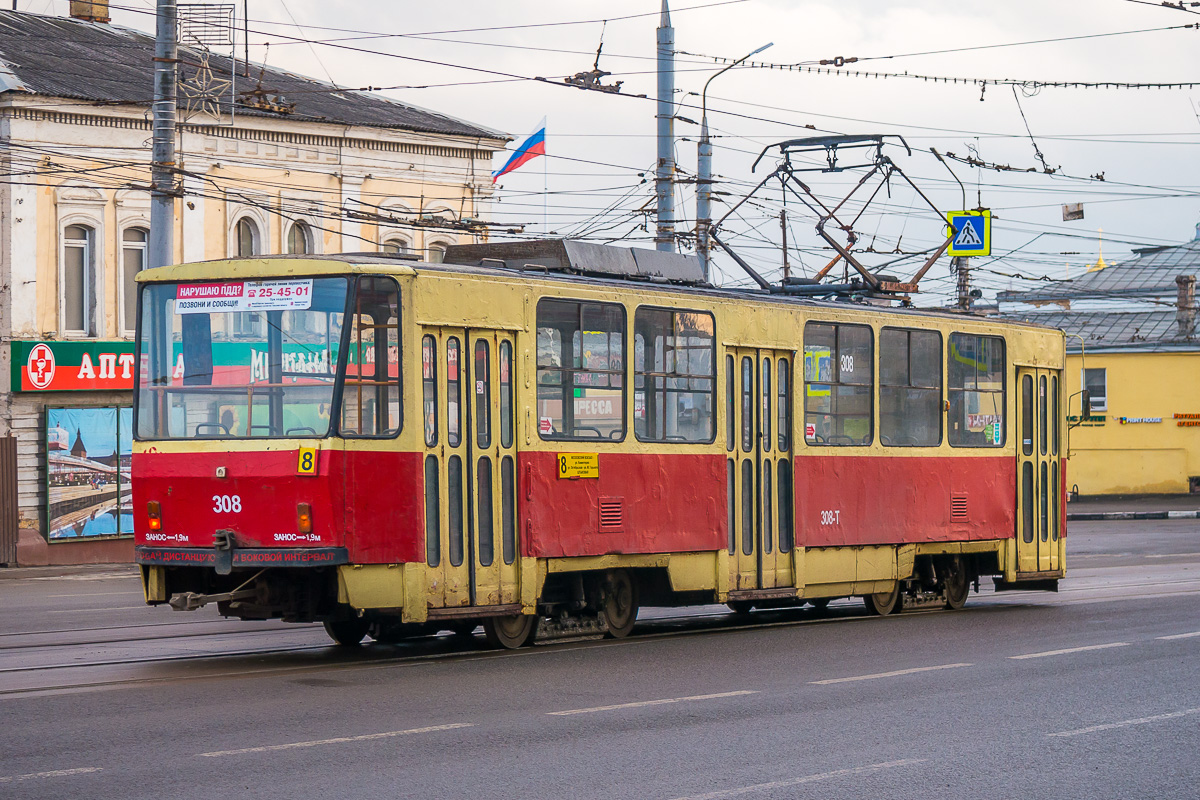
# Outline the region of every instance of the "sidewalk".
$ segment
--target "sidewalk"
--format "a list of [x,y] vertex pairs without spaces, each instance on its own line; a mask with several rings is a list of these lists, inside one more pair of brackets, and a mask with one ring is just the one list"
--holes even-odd
[[1068,503],[1067,521],[1102,520],[1161,519],[1200,519],[1200,495],[1105,495],[1080,497]]
[[138,573],[136,565],[130,564],[67,565],[26,567],[0,567],[0,581],[9,580],[47,579],[64,577],[75,580],[100,580],[120,578],[137,579]]

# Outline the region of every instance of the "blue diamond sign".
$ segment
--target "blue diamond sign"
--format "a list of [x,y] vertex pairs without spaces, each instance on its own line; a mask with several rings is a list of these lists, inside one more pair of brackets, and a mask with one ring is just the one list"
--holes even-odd
[[965,256],[988,256],[991,252],[991,210],[974,210],[972,211],[955,211],[947,213],[947,220],[952,232],[952,241],[947,251],[950,256],[958,257]]

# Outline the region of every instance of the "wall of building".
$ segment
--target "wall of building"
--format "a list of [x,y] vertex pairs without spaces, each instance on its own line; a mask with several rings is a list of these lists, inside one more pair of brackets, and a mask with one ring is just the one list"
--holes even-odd
[[1188,494],[1192,478],[1200,478],[1200,425],[1187,423],[1200,423],[1200,352],[1128,352],[1086,354],[1086,368],[1107,370],[1107,409],[1093,411],[1093,422],[1079,422],[1081,381],[1084,358],[1077,353],[1069,355],[1064,383],[1070,399],[1068,416],[1072,418],[1069,442],[1068,488],[1075,486],[1082,495],[1119,494]]

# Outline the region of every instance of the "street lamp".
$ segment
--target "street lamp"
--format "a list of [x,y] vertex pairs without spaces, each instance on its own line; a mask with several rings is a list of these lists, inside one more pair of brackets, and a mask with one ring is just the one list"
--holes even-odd
[[702,109],[700,138],[698,146],[696,217],[697,250],[705,280],[709,279],[709,230],[711,223],[711,191],[712,179],[711,162],[712,152],[706,113],[706,98],[709,85],[716,78],[755,55],[773,46],[773,42],[769,42],[726,66],[708,78],[702,92]]

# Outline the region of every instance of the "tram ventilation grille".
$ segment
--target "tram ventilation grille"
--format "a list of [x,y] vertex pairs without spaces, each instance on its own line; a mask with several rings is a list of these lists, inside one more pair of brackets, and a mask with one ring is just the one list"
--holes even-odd
[[964,523],[969,521],[968,506],[968,499],[966,494],[951,494],[951,523]]
[[620,530],[623,526],[623,498],[615,497],[599,498],[599,509],[600,529],[608,531]]

